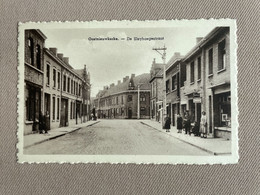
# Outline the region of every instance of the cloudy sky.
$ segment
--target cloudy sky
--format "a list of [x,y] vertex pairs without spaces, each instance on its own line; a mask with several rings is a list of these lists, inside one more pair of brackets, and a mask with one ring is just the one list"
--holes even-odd
[[[209,33],[215,26],[211,25],[198,27],[158,28],[128,28],[122,29],[118,28],[88,29],[40,29],[47,36],[46,47],[57,47],[59,53],[63,53],[65,57],[69,57],[70,64],[76,69],[83,68],[85,63],[91,76],[91,83],[92,85],[91,96],[95,96],[99,89],[103,89],[103,86],[113,83],[117,83],[118,80],[122,80],[126,76],[130,76],[132,73],[137,75],[149,72],[154,57],[158,63],[162,63],[161,56],[151,48],[166,46],[167,50],[166,62],[170,59],[175,52],[179,52],[184,56],[196,43],[196,37],[202,37]],[[89,37],[95,38],[98,37],[115,37],[119,38],[134,37],[164,37],[164,40],[152,41],[88,41]]]

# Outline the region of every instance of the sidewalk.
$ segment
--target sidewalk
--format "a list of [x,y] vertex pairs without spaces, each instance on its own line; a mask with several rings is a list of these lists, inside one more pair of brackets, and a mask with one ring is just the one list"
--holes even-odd
[[25,135],[24,138],[24,148],[27,148],[34,145],[39,144],[46,141],[62,136],[66,134],[71,133],[80,129],[83,127],[86,127],[91,126],[101,121],[87,121],[87,122],[70,127],[65,127],[54,129],[48,131],[48,134],[42,134],[36,133],[38,134],[33,134]]
[[184,134],[184,132],[180,133],[177,133],[177,131],[176,127],[171,126],[170,132],[166,133],[165,129],[162,129],[162,124],[156,121],[148,120],[141,120],[140,122],[143,124],[155,129],[161,132],[169,135],[176,138],[177,139],[191,145],[207,152],[214,155],[230,155],[231,153],[231,140],[228,140],[220,138],[203,138],[197,137],[192,134],[191,136]]

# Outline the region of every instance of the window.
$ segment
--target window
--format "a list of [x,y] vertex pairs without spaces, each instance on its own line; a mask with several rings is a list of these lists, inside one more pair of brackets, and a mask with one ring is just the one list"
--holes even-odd
[[41,70],[41,49],[40,45],[37,45],[36,48],[36,60],[37,68]]
[[78,83],[76,83],[76,95],[78,95]]
[[177,78],[175,74],[172,78],[172,90],[173,90],[177,89]]
[[60,72],[58,72],[58,76],[57,80],[58,84],[58,89],[60,89]]
[[34,43],[32,38],[29,38],[28,40],[29,54],[29,63],[32,65],[34,65]]
[[218,46],[218,70],[226,69],[225,68],[226,62],[226,58],[225,43],[225,39],[219,43]]
[[74,94],[73,92],[74,96],[76,93],[76,82],[74,80],[74,88],[73,86],[74,90]]
[[47,85],[50,85],[50,66],[48,63],[46,69],[47,69],[46,73],[47,72],[46,74],[47,80]]
[[122,94],[121,99],[121,104],[123,104],[124,103],[123,96]]
[[55,89],[56,85],[56,71],[57,70],[53,69],[53,86]]
[[73,119],[73,102],[71,102],[71,104],[70,109],[71,107],[70,112],[70,119]]
[[208,55],[208,66],[209,70],[208,74],[210,75],[213,74],[213,48],[209,50]]
[[53,97],[53,111],[52,109],[53,113],[53,120],[55,120],[55,97]]
[[198,63],[198,80],[202,79],[201,78],[201,57],[198,57],[197,61]]
[[132,100],[132,95],[128,95],[128,102],[131,102]]
[[190,83],[193,83],[194,81],[194,62],[195,61],[191,62],[190,69]]
[[59,116],[60,112],[59,114],[60,106],[60,101],[58,97],[57,100],[57,120],[59,120]]
[[71,80],[71,92],[73,95],[73,80]]
[[81,96],[81,85],[79,83],[79,96]]
[[66,75],[64,75],[63,78],[63,91],[66,91]]
[[70,78],[68,77],[67,90],[68,94],[70,91]]
[[145,102],[145,97],[146,96],[142,95],[141,94],[140,101]]
[[166,93],[168,93],[170,91],[169,80],[167,80],[166,83]]
[[118,97],[116,97],[116,103],[118,106]]

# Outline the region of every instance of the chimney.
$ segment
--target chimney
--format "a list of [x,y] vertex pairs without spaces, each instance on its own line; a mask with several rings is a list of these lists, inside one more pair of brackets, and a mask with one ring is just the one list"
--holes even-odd
[[49,49],[56,57],[57,53],[57,48],[49,48]]
[[153,59],[153,64],[157,63],[156,62],[156,58]]
[[86,65],[84,65],[84,70],[86,70]]
[[124,77],[123,80],[123,82],[126,82],[126,77]]
[[174,54],[175,58],[179,58],[181,56],[180,53],[181,52],[175,52]]
[[106,90],[107,88],[107,86],[105,86],[104,85],[103,90]]
[[131,78],[134,78],[135,76],[135,74],[131,74]]
[[129,76],[124,77],[127,79],[125,80],[129,80]]
[[196,43],[198,43],[204,38],[202,37],[197,37],[196,39]]
[[69,64],[69,58],[67,57],[63,57],[63,61],[67,64]]
[[115,84],[113,82],[111,85],[110,83],[110,88],[115,86]]
[[117,82],[118,85],[121,84],[121,80],[118,80],[118,84]]
[[63,54],[62,53],[58,53],[57,55],[59,59],[60,58],[62,61],[63,59]]

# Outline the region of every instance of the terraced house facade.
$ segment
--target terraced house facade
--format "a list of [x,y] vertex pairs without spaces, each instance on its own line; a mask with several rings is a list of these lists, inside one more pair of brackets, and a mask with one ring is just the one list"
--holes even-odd
[[28,134],[39,130],[40,113],[46,116],[46,129],[50,129],[62,127],[84,122],[89,119],[90,109],[89,111],[90,99],[90,83],[89,74],[87,71],[85,65],[84,69],[76,70],[69,64],[69,58],[65,57],[61,53],[57,53],[57,48],[45,48],[44,45],[46,37],[40,30],[26,30],[25,33],[25,112],[26,114],[24,134]]
[[117,85],[113,84],[106,86],[99,92],[94,100],[94,106],[97,112],[97,118],[105,118],[112,119],[110,118],[127,119],[135,119],[137,118],[146,119],[150,118],[150,87],[149,82],[150,74],[144,74],[136,76],[132,73],[131,77],[128,76],[124,78],[122,82],[118,81]]

